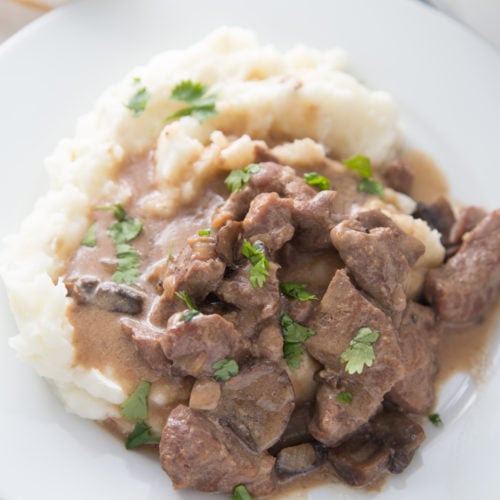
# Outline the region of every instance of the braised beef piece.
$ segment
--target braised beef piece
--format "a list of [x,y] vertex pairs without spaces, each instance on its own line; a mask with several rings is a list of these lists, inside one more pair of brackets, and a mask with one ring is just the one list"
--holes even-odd
[[271,193],[263,193],[256,196],[252,201],[248,212],[243,221],[243,225],[244,237],[252,243],[258,240],[262,242],[268,250],[273,251],[279,250],[283,245],[293,237],[295,230],[292,224],[292,215],[293,201],[289,199],[281,198],[275,192]]
[[438,322],[432,309],[414,302],[409,302],[402,319],[397,336],[401,352],[401,358],[405,373],[404,377],[396,383],[386,397],[406,412],[427,415],[433,406],[434,402],[434,380],[437,369],[436,351],[441,335],[441,326]]
[[155,329],[143,322],[134,320],[126,317],[120,320],[120,325],[123,332],[130,336],[139,355],[152,369],[159,372],[163,372],[167,369],[168,363],[161,346],[162,332]]
[[500,208],[487,216],[471,231],[463,237],[463,243],[458,252],[446,262],[444,266],[429,271],[425,280],[424,289],[425,296],[435,308],[441,320],[459,324],[477,321],[481,316],[496,300],[500,292]]
[[362,212],[354,219],[349,219],[340,223],[332,229],[330,234],[333,244],[360,287],[368,293],[379,302],[381,306],[389,310],[402,311],[406,306],[406,297],[404,286],[410,268],[420,255],[424,254],[425,248],[421,241],[405,233],[388,217],[378,210]]
[[399,412],[390,412],[384,411],[374,417],[374,418],[346,441],[336,448],[330,449],[328,457],[336,472],[342,480],[353,486],[365,486],[376,483],[380,479],[388,472],[400,473],[408,466],[416,450],[425,437],[423,430],[420,426]]
[[275,363],[264,361],[260,361],[244,367],[238,374],[222,384],[221,398],[217,408],[213,414],[220,424],[229,428],[251,449],[260,453],[269,448],[278,441],[286,428],[295,405],[295,397],[292,384],[286,372]]
[[222,259],[228,266],[235,267],[235,262],[241,258],[241,247],[243,243],[243,231],[242,229],[243,223],[237,221],[229,220],[217,231],[216,238],[216,252],[220,259]]
[[214,372],[212,365],[221,359],[232,358],[241,361],[246,356],[248,349],[247,343],[233,324],[217,314],[209,315],[200,314],[190,317],[192,312],[187,310],[171,316],[168,322],[166,331],[161,338],[161,346],[166,357],[172,364],[172,369],[174,373],[196,377],[212,377]]
[[[354,286],[344,270],[338,269],[308,326],[316,331],[316,335],[307,339],[306,346],[309,353],[337,377],[336,383],[324,383],[318,390],[316,398],[316,411],[309,430],[317,440],[332,447],[370,418],[379,408],[384,396],[403,375],[403,367],[400,360],[401,354],[393,324],[388,316],[363,296]],[[351,341],[362,327],[367,327],[380,332],[380,336],[374,345],[375,359],[372,366],[363,370],[361,374],[347,374],[339,357],[348,347]],[[353,394],[352,403],[347,405],[336,399],[338,393],[347,390]]]
[[284,448],[278,453],[275,466],[276,472],[279,479],[287,479],[295,476],[307,474],[320,466],[325,461],[325,453],[323,448],[312,443],[304,443]]
[[283,337],[279,326],[276,321],[271,320],[266,324],[259,328],[258,337],[256,343],[253,345],[256,358],[263,358],[271,361],[278,362],[283,359]]
[[83,276],[72,282],[68,282],[66,285],[69,295],[79,304],[91,305],[112,312],[136,315],[141,313],[145,299],[145,294],[137,289],[130,286],[109,281],[103,282],[92,276]]
[[441,234],[441,241],[444,245],[448,245],[450,241],[450,232],[455,222],[455,216],[453,211],[449,202],[445,197],[441,196],[432,203],[428,204],[429,203],[418,202],[416,211],[413,213],[413,217],[425,220],[431,228],[437,229]]
[[222,426],[210,419],[206,411],[195,410],[179,404],[170,414],[163,430],[160,445],[160,459],[162,467],[171,478],[175,488],[194,488],[200,491],[231,493],[235,485],[244,484],[253,495],[262,495],[270,493],[276,487],[273,471],[275,459],[266,453],[258,454],[251,450],[227,427]]
[[460,244],[464,235],[468,232],[472,231],[477,225],[478,223],[486,217],[487,213],[484,209],[476,206],[468,206],[460,210],[460,211],[455,222],[450,231],[449,240],[451,244]]
[[413,185],[414,174],[408,165],[400,159],[397,159],[390,163],[383,171],[383,175],[384,183],[389,187],[405,194],[409,194]]

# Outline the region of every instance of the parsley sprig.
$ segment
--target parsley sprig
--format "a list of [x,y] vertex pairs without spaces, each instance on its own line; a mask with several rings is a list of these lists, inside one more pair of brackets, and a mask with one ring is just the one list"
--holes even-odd
[[317,187],[320,191],[325,190],[330,190],[330,180],[324,176],[321,175],[316,172],[309,172],[304,174],[304,178],[307,183],[312,186]]
[[208,87],[199,82],[193,82],[190,80],[185,80],[176,85],[172,90],[170,98],[174,100],[186,103],[188,106],[180,109],[167,117],[164,121],[168,121],[185,116],[192,116],[196,118],[201,122],[218,114],[215,106],[216,94],[208,94]]
[[143,226],[141,222],[128,216],[121,204],[116,204],[97,207],[101,210],[108,210],[112,211],[114,216],[117,221],[108,227],[108,232],[115,246],[116,253],[118,260],[118,265],[116,270],[111,279],[118,283],[122,283],[131,284],[136,282],[140,274],[139,268],[140,258],[140,254],[128,243],[134,239],[141,233]]
[[286,295],[292,298],[295,298],[301,301],[317,300],[317,297],[313,294],[307,292],[305,284],[301,284],[289,282],[281,282],[280,285],[280,290]]
[[351,170],[361,175],[362,179],[358,185],[358,191],[375,195],[382,199],[384,198],[384,185],[380,182],[373,179],[373,173],[370,159],[363,155],[356,155],[342,161],[344,165]]
[[134,429],[128,437],[125,444],[127,449],[133,449],[143,444],[158,442],[160,441],[160,436],[152,435],[150,426],[145,422],[148,415],[148,398],[151,386],[149,382],[145,381],[141,381],[133,392],[120,406],[121,414],[126,420],[136,422]]
[[174,294],[179,298],[185,303],[189,310],[183,314],[183,322],[188,323],[201,312],[195,306],[193,301],[187,292],[181,292],[175,292]]
[[347,391],[342,391],[337,394],[336,399],[339,402],[343,404],[349,404],[352,402],[353,396],[351,392]]
[[444,424],[439,413],[433,413],[428,416],[429,421],[434,425],[434,426],[439,427],[443,426]]
[[93,223],[88,229],[81,242],[83,246],[91,247],[92,248],[96,246],[96,223]]
[[214,379],[220,382],[224,382],[228,380],[239,373],[239,367],[237,362],[233,359],[222,359],[212,364],[212,368],[214,371]]
[[363,327],[359,329],[346,350],[341,354],[340,358],[343,363],[346,363],[345,367],[345,371],[351,374],[357,373],[362,374],[365,365],[371,367],[375,358],[375,354],[373,346],[380,336],[380,332],[367,327]]
[[132,111],[133,115],[137,117],[141,115],[144,111],[151,96],[146,87],[142,87],[138,89],[125,106]]
[[252,163],[248,165],[242,169],[238,169],[232,170],[226,178],[224,182],[227,188],[232,192],[238,191],[248,182],[252,175],[260,171],[260,165]]
[[252,500],[252,497],[245,486],[243,485],[237,485],[234,489],[232,493],[232,500]]
[[280,320],[283,339],[283,356],[288,365],[292,369],[296,369],[300,367],[303,353],[303,344],[308,338],[316,334],[315,330],[306,327],[292,320],[293,319],[282,310]]
[[258,240],[253,246],[249,241],[245,239],[242,246],[242,253],[251,263],[249,278],[250,283],[253,288],[262,288],[269,274],[268,270],[269,266],[269,262],[265,256],[264,251],[264,244]]

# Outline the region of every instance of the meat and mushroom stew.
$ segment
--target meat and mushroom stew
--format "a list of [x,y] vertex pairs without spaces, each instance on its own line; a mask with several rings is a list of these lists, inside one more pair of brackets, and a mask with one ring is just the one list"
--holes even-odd
[[[69,314],[73,326],[78,365],[117,372],[130,393],[113,425],[126,439],[127,448],[159,443],[160,463],[177,488],[193,488],[208,492],[242,492],[257,496],[269,495],[283,484],[321,469],[353,486],[371,486],[388,474],[404,471],[425,436],[421,424],[434,407],[438,344],[448,329],[477,323],[495,304],[500,286],[500,209],[491,213],[469,206],[456,216],[444,197],[432,203],[415,203],[410,198],[413,174],[402,161],[394,161],[373,175],[368,158],[359,156],[340,162],[329,158],[309,169],[295,169],[280,163],[263,149],[255,162],[242,169],[215,175],[192,204],[182,207],[169,219],[139,217],[141,201],[149,191],[151,157],[131,158],[120,174],[133,194],[128,205],[94,206],[95,224],[70,262],[64,279],[72,302]],[[418,230],[424,225],[439,230],[444,254],[429,264],[429,244]],[[382,200],[390,197],[410,203],[412,214],[391,213],[390,204]]]

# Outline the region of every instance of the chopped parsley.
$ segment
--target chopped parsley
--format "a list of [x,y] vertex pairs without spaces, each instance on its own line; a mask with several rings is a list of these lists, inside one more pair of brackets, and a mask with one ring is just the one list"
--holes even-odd
[[353,396],[351,392],[347,391],[342,391],[337,394],[336,399],[339,402],[345,404],[349,404],[352,402]]
[[185,303],[189,310],[183,313],[183,322],[188,323],[201,312],[197,309],[189,295],[185,292],[175,292],[175,295],[179,298]]
[[211,234],[211,229],[209,228],[205,228],[207,229],[201,229],[198,233],[199,236],[210,236]]
[[303,353],[303,344],[308,338],[316,334],[315,330],[306,327],[292,320],[293,319],[282,310],[280,320],[283,339],[284,339],[283,348],[283,356],[288,365],[292,369],[296,369],[300,367]]
[[176,85],[172,91],[170,98],[185,103],[189,105],[180,109],[167,117],[165,121],[168,121],[185,116],[192,116],[196,118],[201,122],[218,114],[215,106],[216,94],[208,94],[208,88],[200,82],[195,83],[190,80],[185,80]]
[[131,434],[127,438],[125,445],[126,449],[134,449],[144,444],[155,443],[159,442],[161,438],[160,436],[154,435],[151,432],[151,427],[143,421],[139,421],[141,422],[137,422]]
[[119,406],[123,417],[127,420],[132,421],[146,420],[148,412],[147,400],[149,395],[151,384],[146,381],[141,381],[131,395]]
[[341,162],[348,168],[361,175],[362,179],[358,185],[358,191],[375,195],[382,199],[384,198],[384,185],[379,181],[372,179],[373,173],[370,160],[368,157],[361,155],[356,155]]
[[237,362],[233,359],[222,359],[212,364],[212,368],[214,371],[214,379],[220,382],[224,382],[228,380],[239,373],[239,367]]
[[260,171],[260,165],[252,163],[248,165],[242,169],[236,169],[231,171],[224,181],[227,188],[232,192],[240,190],[249,180],[252,175]]
[[382,199],[384,198],[384,186],[381,182],[371,179],[362,179],[358,185],[358,191],[367,193],[375,195]]
[[247,489],[244,485],[239,485],[234,488],[232,495],[232,500],[252,500],[252,496],[249,493]]
[[345,371],[351,374],[357,373],[362,374],[365,365],[371,367],[375,358],[375,353],[372,345],[377,341],[380,336],[380,332],[367,327],[363,327],[359,329],[346,350],[341,354],[340,358],[342,362],[346,363],[345,367]]
[[114,216],[117,221],[108,227],[108,232],[115,246],[116,253],[118,260],[117,268],[112,277],[113,281],[120,283],[132,284],[136,282],[140,274],[139,268],[140,258],[140,254],[128,243],[134,239],[141,233],[143,226],[141,222],[128,216],[121,204],[116,204],[97,207],[101,210],[108,210],[112,211]]
[[307,183],[312,186],[319,188],[320,191],[330,189],[330,180],[324,176],[321,175],[315,172],[304,173],[304,178]]
[[439,427],[443,426],[444,424],[439,413],[433,413],[428,416],[429,421],[434,425],[434,426]]
[[[141,115],[144,111],[149,100],[151,96],[146,87],[142,87],[137,90],[135,94],[131,97],[129,101],[125,106],[132,111],[133,115],[137,117]],[[135,81],[134,79],[134,83],[138,83]]]
[[281,282],[280,285],[280,290],[286,295],[292,298],[295,298],[301,301],[317,300],[316,296],[306,291],[306,284],[301,284],[289,282]]
[[91,247],[92,248],[96,246],[96,223],[93,223],[88,229],[86,233],[81,242],[83,246]]
[[242,253],[251,263],[249,278],[250,283],[253,288],[262,288],[269,273],[268,271],[269,263],[264,254],[264,244],[258,240],[253,246],[249,241],[245,239],[242,246]]

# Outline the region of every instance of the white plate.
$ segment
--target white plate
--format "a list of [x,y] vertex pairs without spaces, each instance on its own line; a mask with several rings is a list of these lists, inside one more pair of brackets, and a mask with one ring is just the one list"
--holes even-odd
[[[76,118],[90,108],[102,89],[162,49],[187,46],[222,24],[250,27],[258,31],[262,40],[287,48],[300,41],[323,49],[338,44],[350,52],[353,70],[371,86],[391,91],[399,102],[406,135],[414,145],[429,152],[449,176],[452,192],[460,199],[492,208],[499,203],[500,178],[498,145],[500,126],[500,57],[491,48],[456,23],[420,3],[408,0],[264,1],[212,0],[208,2],[157,0],[99,0],[72,4],[43,17],[0,47],[0,163],[1,167],[0,204],[1,235],[14,231],[46,184],[41,162],[62,136],[71,135]],[[0,342],[0,444],[0,499],[105,500],[197,498],[201,495],[173,491],[154,458],[137,452],[127,452],[119,442],[89,422],[65,413],[44,382],[28,367],[16,360],[6,341],[16,330],[2,287],[0,300],[2,332]],[[500,487],[498,464],[500,401],[500,330],[493,344],[488,380],[478,388],[465,376],[458,377],[441,392],[438,408],[446,423],[442,430],[426,427],[428,438],[408,470],[402,476],[392,477],[380,495],[357,492],[341,487],[328,487],[310,494],[315,499],[337,498],[448,499],[493,498]]]

